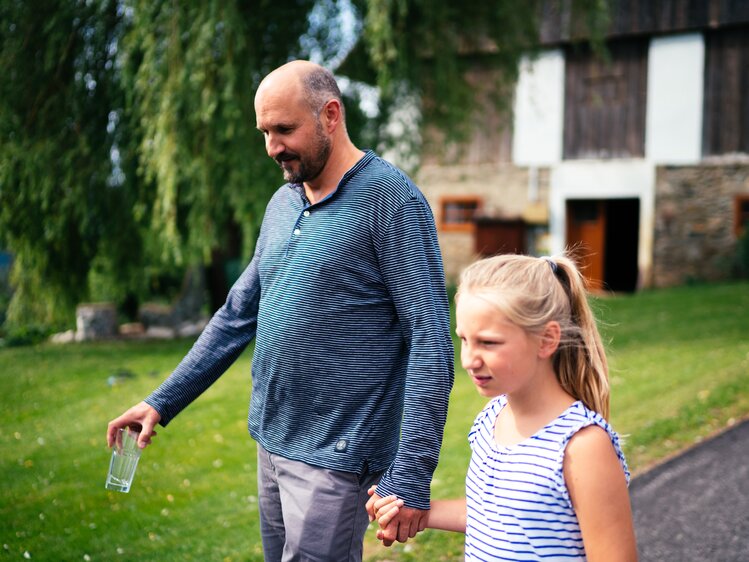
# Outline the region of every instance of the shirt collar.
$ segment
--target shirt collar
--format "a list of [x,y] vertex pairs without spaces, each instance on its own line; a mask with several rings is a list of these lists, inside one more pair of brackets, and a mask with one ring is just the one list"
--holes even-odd
[[[358,160],[342,177],[334,191],[329,194],[326,198],[316,204],[316,206],[334,197],[348,181],[371,162],[375,157],[375,153],[368,148],[364,153],[363,157]],[[304,202],[308,204],[304,188],[301,183],[287,183],[286,186],[293,190],[301,197]]]

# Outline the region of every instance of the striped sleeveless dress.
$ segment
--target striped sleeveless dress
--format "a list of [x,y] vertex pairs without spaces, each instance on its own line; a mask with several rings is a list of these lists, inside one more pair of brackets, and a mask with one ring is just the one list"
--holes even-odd
[[563,476],[562,466],[566,445],[576,432],[589,425],[598,425],[608,432],[629,483],[630,474],[617,435],[601,415],[588,409],[578,400],[556,419],[525,441],[511,446],[499,446],[494,439],[494,429],[496,418],[507,402],[503,395],[490,401],[477,417],[469,434],[472,455],[466,479],[467,522],[465,548],[465,561],[514,560],[586,560],[580,529]]

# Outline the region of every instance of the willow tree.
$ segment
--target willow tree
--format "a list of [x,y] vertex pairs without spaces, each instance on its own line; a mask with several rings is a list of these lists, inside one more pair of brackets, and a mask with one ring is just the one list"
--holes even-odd
[[254,128],[251,96],[262,74],[296,55],[313,1],[279,0],[244,3],[215,1],[181,3],[163,0],[124,2],[27,2],[10,0],[0,7],[0,64],[4,77],[0,98],[0,240],[15,255],[13,277],[15,292],[9,313],[11,323],[69,321],[73,305],[90,296],[92,276],[116,298],[142,290],[146,265],[181,265],[210,262],[212,250],[223,247],[229,224],[241,224],[248,249],[269,191],[279,180]]
[[110,182],[110,158],[111,136],[107,129],[110,110],[121,105],[121,90],[116,84],[116,72],[109,49],[119,31],[120,22],[113,5],[92,6],[74,2],[27,2],[11,0],[0,5],[0,62],[3,78],[0,84],[0,241],[15,254],[13,276],[15,291],[10,313],[12,318],[27,318],[47,322],[57,319],[78,299],[85,297],[87,276],[92,261],[106,242],[114,257],[119,253],[125,258],[131,250],[119,243],[134,229],[133,221],[122,210],[130,205],[130,194]]
[[[103,293],[121,303],[128,294],[146,294],[147,268],[211,264],[232,243],[248,258],[266,201],[281,179],[277,167],[264,155],[261,137],[255,132],[251,98],[261,77],[281,62],[313,54],[335,67],[343,54],[341,42],[353,32],[358,40],[339,72],[369,82],[379,87],[380,120],[385,120],[400,91],[431,101],[423,107],[425,117],[444,129],[458,131],[472,100],[464,75],[465,52],[489,51],[505,82],[513,81],[519,57],[538,41],[539,16],[548,9],[563,9],[576,21],[576,10],[596,28],[605,14],[604,0],[513,1],[497,0],[468,4],[451,0],[280,0],[176,2],[172,0],[6,1],[0,4],[0,159],[0,243],[15,254],[13,277],[15,289],[8,322],[69,322],[74,303]],[[349,118],[354,140],[369,132],[365,145],[376,145],[377,123],[363,119],[350,87]]]
[[256,130],[252,104],[254,90],[265,73],[291,58],[302,56],[298,38],[306,31],[308,15],[314,4],[311,0],[290,0],[251,2],[183,2],[136,0],[125,14],[128,26],[120,42],[121,84],[127,96],[123,114],[131,143],[128,157],[138,164],[136,177],[142,194],[134,211],[137,220],[147,223],[149,235],[145,237],[149,261],[159,263],[220,265],[229,245],[246,258],[251,249],[267,198],[280,181],[278,169],[264,154],[261,137]]

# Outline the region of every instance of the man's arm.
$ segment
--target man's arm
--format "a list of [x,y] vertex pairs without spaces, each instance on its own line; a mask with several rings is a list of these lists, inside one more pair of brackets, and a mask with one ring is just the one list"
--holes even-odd
[[381,267],[393,300],[409,351],[401,440],[396,458],[384,475],[377,488],[377,496],[396,495],[406,503],[397,516],[398,528],[390,533],[385,540],[405,540],[424,528],[426,511],[429,507],[429,486],[438,460],[447,413],[448,400],[453,381],[454,350],[450,334],[450,316],[441,257],[432,213],[424,199],[414,198],[403,205],[394,216],[383,237],[379,251]]
[[110,447],[117,429],[127,426],[140,432],[138,443],[141,448],[147,446],[155,434],[153,428],[158,423],[164,426],[220,377],[242,352],[255,335],[260,290],[257,268],[258,252],[232,288],[223,307],[217,311],[192,348],[170,376],[144,401],[134,406],[108,423],[107,440]]
[[160,414],[160,425],[165,426],[179,413],[216,381],[231,365],[239,356],[256,334],[256,328],[260,290],[257,266],[258,258],[257,254],[231,289],[225,303],[215,314],[191,349],[174,371],[145,401]]

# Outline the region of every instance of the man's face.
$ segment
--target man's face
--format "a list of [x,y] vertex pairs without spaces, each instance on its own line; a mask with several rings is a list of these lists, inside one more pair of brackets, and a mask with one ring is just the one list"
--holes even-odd
[[312,181],[320,175],[328,160],[331,149],[331,141],[325,131],[320,118],[316,117],[307,104],[297,96],[277,95],[273,90],[258,95],[255,105],[257,118],[257,127],[264,135],[266,150],[269,156],[277,162],[283,171],[284,179],[291,183],[300,183]]
[[282,169],[285,181],[292,183],[301,183],[313,180],[321,173],[327,162],[330,153],[331,145],[329,138],[325,135],[321,123],[316,120],[314,133],[310,139],[306,141],[307,146],[302,147],[296,152],[287,148],[274,158]]

